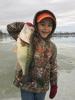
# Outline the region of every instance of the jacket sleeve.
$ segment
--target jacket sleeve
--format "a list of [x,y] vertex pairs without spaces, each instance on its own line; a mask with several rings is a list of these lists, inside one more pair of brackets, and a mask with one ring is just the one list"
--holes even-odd
[[53,43],[52,56],[50,60],[50,84],[53,85],[57,85],[57,68],[58,70],[57,63],[57,57],[56,59],[57,55],[57,49],[55,45]]
[[18,35],[23,27],[24,26],[24,22],[14,22],[7,25],[7,30],[10,35],[16,40],[17,40]]

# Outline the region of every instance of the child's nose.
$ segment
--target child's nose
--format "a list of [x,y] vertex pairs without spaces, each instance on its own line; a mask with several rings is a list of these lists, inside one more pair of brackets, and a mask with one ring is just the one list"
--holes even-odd
[[46,25],[43,27],[47,30],[48,29],[48,25]]

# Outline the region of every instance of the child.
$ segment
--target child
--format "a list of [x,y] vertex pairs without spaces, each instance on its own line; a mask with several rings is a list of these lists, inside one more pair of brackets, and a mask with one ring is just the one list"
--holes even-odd
[[[51,40],[52,35],[56,27],[56,20],[55,16],[51,11],[47,10],[44,10],[37,12],[34,18],[34,23],[33,21],[34,27],[34,31],[31,41],[33,53],[33,57],[32,62],[30,65],[30,67],[29,72],[27,77],[30,79],[26,82],[24,84],[21,88],[21,99],[24,100],[45,100],[45,96],[49,88],[49,82],[50,84],[50,91],[49,96],[51,99],[54,98],[57,92],[57,64],[56,60],[57,54],[57,50],[55,45]],[[19,28],[19,25],[18,26]]]

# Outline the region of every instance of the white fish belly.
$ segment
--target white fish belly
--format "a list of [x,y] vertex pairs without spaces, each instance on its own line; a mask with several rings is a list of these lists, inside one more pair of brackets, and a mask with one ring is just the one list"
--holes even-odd
[[27,72],[29,67],[29,65],[31,61],[31,51],[29,47],[31,46],[24,45],[26,46],[22,46],[19,42],[17,45],[17,58],[22,70],[24,76]]

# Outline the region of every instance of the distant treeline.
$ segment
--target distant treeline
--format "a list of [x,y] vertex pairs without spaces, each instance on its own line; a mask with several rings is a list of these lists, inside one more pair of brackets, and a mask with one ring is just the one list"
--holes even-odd
[[0,39],[9,37],[9,34],[7,33],[5,33],[0,30]]
[[67,32],[59,32],[61,33],[57,32],[59,33],[54,33],[53,36],[56,37],[75,37],[75,32],[69,32],[71,33]]
[[0,30],[0,36],[4,35],[8,36],[10,34],[6,33],[5,33]]
[[[52,35],[55,37],[75,37],[75,32],[58,32],[57,34],[57,32]],[[6,37],[10,35],[7,33],[3,33],[0,29],[0,37],[1,37],[5,36],[3,37],[7,36]]]

